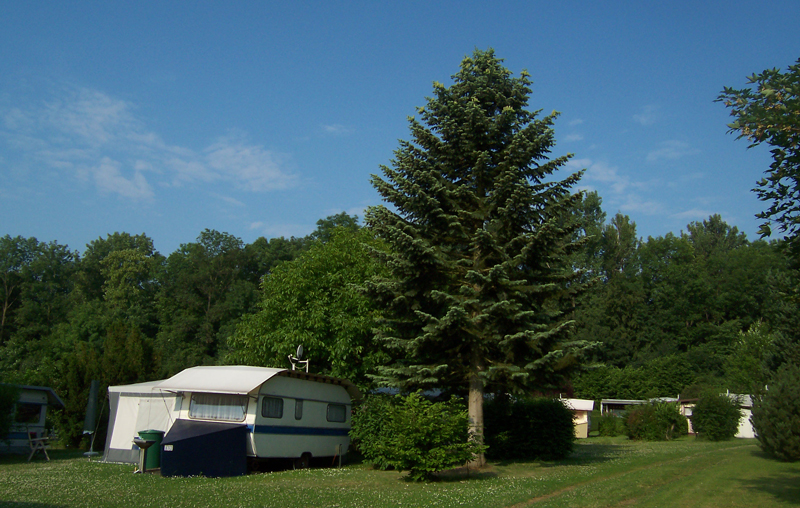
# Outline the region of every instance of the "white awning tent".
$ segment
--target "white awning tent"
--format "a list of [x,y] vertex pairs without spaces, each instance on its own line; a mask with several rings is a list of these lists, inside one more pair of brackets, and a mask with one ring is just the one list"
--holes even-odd
[[200,366],[187,369],[165,380],[109,387],[109,424],[103,461],[133,463],[138,461],[138,449],[132,441],[142,430],[159,430],[166,433],[178,417],[184,392],[224,393],[229,394],[254,395],[262,385],[274,376],[286,376],[343,386],[354,401],[361,398],[357,387],[349,381],[321,375],[283,369],[246,366]]
[[133,443],[134,437],[138,436],[138,432],[144,430],[160,430],[166,432],[176,420],[176,394],[158,390],[156,386],[161,381],[155,381],[135,384],[109,387],[109,422],[103,459],[107,462],[137,463],[139,450]]

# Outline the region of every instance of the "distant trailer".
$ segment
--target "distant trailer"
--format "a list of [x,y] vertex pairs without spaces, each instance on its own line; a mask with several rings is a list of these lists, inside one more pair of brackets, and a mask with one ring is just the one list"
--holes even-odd
[[591,427],[591,413],[594,408],[594,401],[592,400],[565,398],[561,398],[562,402],[571,410],[573,411],[573,418],[576,438],[587,438]]
[[614,399],[601,399],[601,414],[605,415],[610,414],[617,416],[621,416],[629,409],[634,406],[642,405],[648,402],[644,400]]
[[[349,447],[352,401],[361,398],[357,387],[347,380],[283,369],[243,366],[203,366],[187,369],[166,380],[155,382],[148,386],[109,387],[109,396],[114,388],[119,394],[115,411],[113,400],[106,449],[106,461],[136,463],[139,451],[131,442],[140,430],[161,430],[167,434],[176,420],[238,424],[246,426],[248,431],[246,453],[250,457],[265,459],[293,459],[298,466],[306,466],[312,457],[334,457],[344,455]],[[162,453],[172,453],[170,449],[162,446]],[[126,389],[136,396],[125,397]],[[132,399],[125,404],[121,403],[126,397]]]
[[45,436],[46,430],[45,426],[47,406],[64,407],[64,403],[52,389],[48,387],[23,385],[14,385],[19,391],[19,397],[13,409],[13,421],[9,435],[0,438],[0,451],[15,453],[27,453],[31,451],[29,438],[40,438]]

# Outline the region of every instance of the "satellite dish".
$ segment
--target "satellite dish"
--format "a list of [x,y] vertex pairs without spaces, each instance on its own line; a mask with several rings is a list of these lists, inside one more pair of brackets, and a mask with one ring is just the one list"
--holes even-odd
[[297,346],[296,357],[298,360],[301,360],[303,355],[303,346],[301,345]]

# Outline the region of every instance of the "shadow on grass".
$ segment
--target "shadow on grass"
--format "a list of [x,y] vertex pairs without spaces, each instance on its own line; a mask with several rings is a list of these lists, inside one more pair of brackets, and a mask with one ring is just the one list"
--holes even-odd
[[490,467],[479,470],[471,469],[466,467],[462,467],[440,472],[436,475],[436,480],[443,483],[454,482],[459,482],[467,480],[474,481],[480,481],[495,478],[499,475]]
[[[742,485],[748,489],[764,492],[773,495],[776,499],[787,502],[796,504],[800,504],[800,467],[794,466],[790,470],[768,476],[762,476],[755,478],[741,480]],[[776,461],[779,460],[760,450],[755,450],[750,453],[754,457],[764,460]]]
[[22,502],[6,501],[0,500],[0,507],[9,508],[59,508],[64,507],[69,505],[64,505],[48,504],[32,502]]
[[567,458],[553,461],[543,461],[523,458],[511,460],[492,461],[501,466],[510,466],[516,464],[529,464],[534,463],[543,468],[574,465],[588,465],[604,463],[614,459],[618,457],[625,452],[625,447],[618,444],[579,443],[574,446],[573,451]]
[[[70,460],[77,458],[85,458],[82,450],[48,449],[48,455],[51,461]],[[4,452],[0,454],[0,465],[13,464],[21,464],[28,463],[29,452],[23,453],[18,453]],[[47,462],[43,454],[38,453],[31,459],[30,464],[43,463]],[[92,459],[94,461],[99,461],[103,456],[99,456]],[[0,503],[0,506],[5,506],[4,504]]]

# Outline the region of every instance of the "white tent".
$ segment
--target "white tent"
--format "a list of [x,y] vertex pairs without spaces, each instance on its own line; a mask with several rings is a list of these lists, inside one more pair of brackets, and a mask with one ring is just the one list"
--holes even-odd
[[161,381],[156,381],[127,385],[109,387],[109,423],[103,460],[109,462],[137,463],[140,450],[133,443],[133,439],[140,430],[160,430],[166,432],[174,423],[178,409],[175,404],[179,402],[177,394],[163,391],[156,388]]

